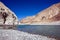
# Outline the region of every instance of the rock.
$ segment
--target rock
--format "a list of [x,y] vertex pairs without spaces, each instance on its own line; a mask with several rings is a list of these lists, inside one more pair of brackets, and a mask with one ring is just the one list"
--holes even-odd
[[8,8],[1,2],[0,3],[0,25],[4,25],[2,24],[7,25],[17,25],[18,23],[18,19],[14,12],[13,12]]
[[0,29],[0,40],[57,40],[53,38],[47,38],[49,37],[39,35],[31,34],[19,31],[15,30],[8,30]]
[[22,24],[31,24],[35,23],[39,24],[40,23],[45,23],[43,24],[47,23],[48,24],[49,23],[60,22],[60,3],[56,3],[58,4],[53,4],[53,5],[40,12],[36,15],[26,18],[23,19],[19,22]]

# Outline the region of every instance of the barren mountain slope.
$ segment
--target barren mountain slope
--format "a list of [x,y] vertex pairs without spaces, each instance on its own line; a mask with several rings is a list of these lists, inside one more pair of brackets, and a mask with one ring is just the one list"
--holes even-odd
[[60,21],[60,3],[56,3],[58,4],[54,4],[46,9],[38,13],[37,15],[25,18],[20,21],[20,23],[26,24],[25,23],[27,24],[36,23],[47,23],[45,22],[49,23],[56,22],[56,21]]
[[0,3],[0,25],[3,24],[10,25],[17,24],[18,20],[18,19],[14,12],[13,12],[8,8],[1,2]]

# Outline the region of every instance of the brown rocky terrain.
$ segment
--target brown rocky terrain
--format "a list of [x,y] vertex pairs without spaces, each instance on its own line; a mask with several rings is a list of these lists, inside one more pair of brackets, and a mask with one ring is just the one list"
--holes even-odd
[[60,21],[60,3],[56,3],[58,4],[53,4],[53,5],[40,12],[36,15],[28,17],[25,18],[20,21],[20,23],[26,24],[37,23],[50,23]]
[[0,25],[4,25],[2,24],[6,25],[10,25],[17,24],[18,20],[18,19],[14,12],[13,12],[1,2],[0,3]]

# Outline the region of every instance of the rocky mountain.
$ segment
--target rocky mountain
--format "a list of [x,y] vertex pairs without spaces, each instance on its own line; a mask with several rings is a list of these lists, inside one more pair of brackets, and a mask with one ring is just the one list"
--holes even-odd
[[57,4],[54,4],[51,6],[40,12],[36,15],[28,17],[25,18],[20,21],[21,24],[30,24],[35,23],[39,24],[40,23],[52,23],[57,22],[58,23],[59,22],[60,24],[60,3],[55,3]]
[[57,40],[53,38],[51,38],[44,36],[39,35],[31,34],[28,33],[15,30],[12,30],[0,29],[0,40]]
[[4,24],[7,25],[14,25],[12,24],[16,25],[18,23],[18,19],[14,12],[13,12],[1,2],[0,3],[0,25]]

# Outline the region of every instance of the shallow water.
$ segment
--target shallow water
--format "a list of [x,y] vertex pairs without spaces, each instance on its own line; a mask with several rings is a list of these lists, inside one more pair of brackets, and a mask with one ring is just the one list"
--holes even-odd
[[[17,28],[17,30],[30,33],[35,34],[37,34],[45,36],[52,37],[57,39],[60,40],[60,25],[18,25]],[[9,29],[16,29],[16,26],[13,27],[11,24],[11,26],[7,25],[9,26],[3,26],[1,24],[0,28],[0,30],[2,26],[5,30],[6,29],[8,28]]]
[[28,32],[29,33],[42,35],[50,37],[54,37],[55,38],[60,39],[60,25],[21,25],[17,26],[17,29],[21,31]]

